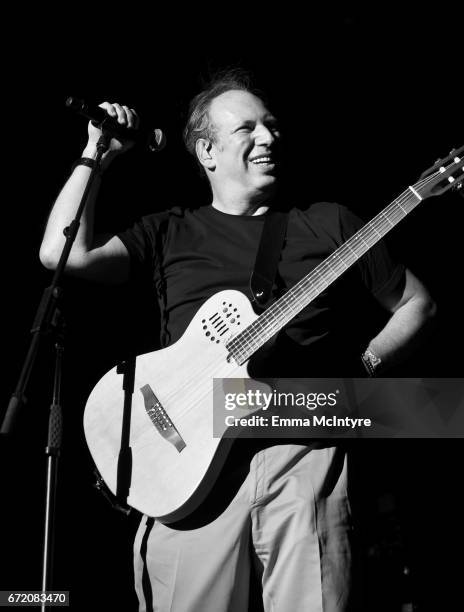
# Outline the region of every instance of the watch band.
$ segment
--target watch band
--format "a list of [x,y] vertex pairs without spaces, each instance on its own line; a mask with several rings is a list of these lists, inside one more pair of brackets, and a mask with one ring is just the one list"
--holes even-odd
[[362,361],[367,372],[370,377],[376,377],[376,371],[382,362],[383,361],[368,348],[364,352],[361,357]]
[[99,165],[97,166],[97,162],[94,159],[86,157],[81,157],[75,161],[72,167],[72,171],[74,171],[76,167],[80,165],[84,165],[88,167],[93,168],[97,167],[97,171],[97,172],[100,176],[102,173],[101,166]]

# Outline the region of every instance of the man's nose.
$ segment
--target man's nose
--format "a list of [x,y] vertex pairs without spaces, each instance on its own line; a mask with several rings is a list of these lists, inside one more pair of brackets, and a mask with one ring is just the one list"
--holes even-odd
[[275,142],[277,136],[267,127],[263,125],[257,127],[256,132],[256,145],[269,145]]

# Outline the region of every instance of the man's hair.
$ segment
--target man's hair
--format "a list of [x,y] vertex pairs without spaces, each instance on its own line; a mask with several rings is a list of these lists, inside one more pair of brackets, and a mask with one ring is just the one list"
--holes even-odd
[[203,90],[192,99],[189,106],[187,122],[183,132],[183,139],[188,152],[194,156],[201,169],[204,170],[196,155],[196,150],[195,146],[198,139],[203,138],[215,143],[216,132],[215,127],[210,120],[209,111],[211,103],[215,98],[224,93],[231,90],[239,90],[246,91],[258,97],[265,102],[265,97],[262,92],[255,87],[251,73],[240,68],[227,69],[215,74],[209,81],[203,85]]

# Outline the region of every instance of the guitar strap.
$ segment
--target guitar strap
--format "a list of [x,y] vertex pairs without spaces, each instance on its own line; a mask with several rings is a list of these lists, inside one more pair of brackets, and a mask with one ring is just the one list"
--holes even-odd
[[257,253],[254,269],[250,278],[250,289],[252,296],[252,300],[262,308],[270,298],[285,237],[288,221],[288,211],[273,210],[266,216]]

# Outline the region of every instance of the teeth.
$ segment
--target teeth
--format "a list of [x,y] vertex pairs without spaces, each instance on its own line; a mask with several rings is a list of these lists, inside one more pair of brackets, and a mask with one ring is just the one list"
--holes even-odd
[[252,163],[258,164],[263,163],[268,163],[272,161],[270,157],[263,156],[263,157],[256,158],[252,160]]

